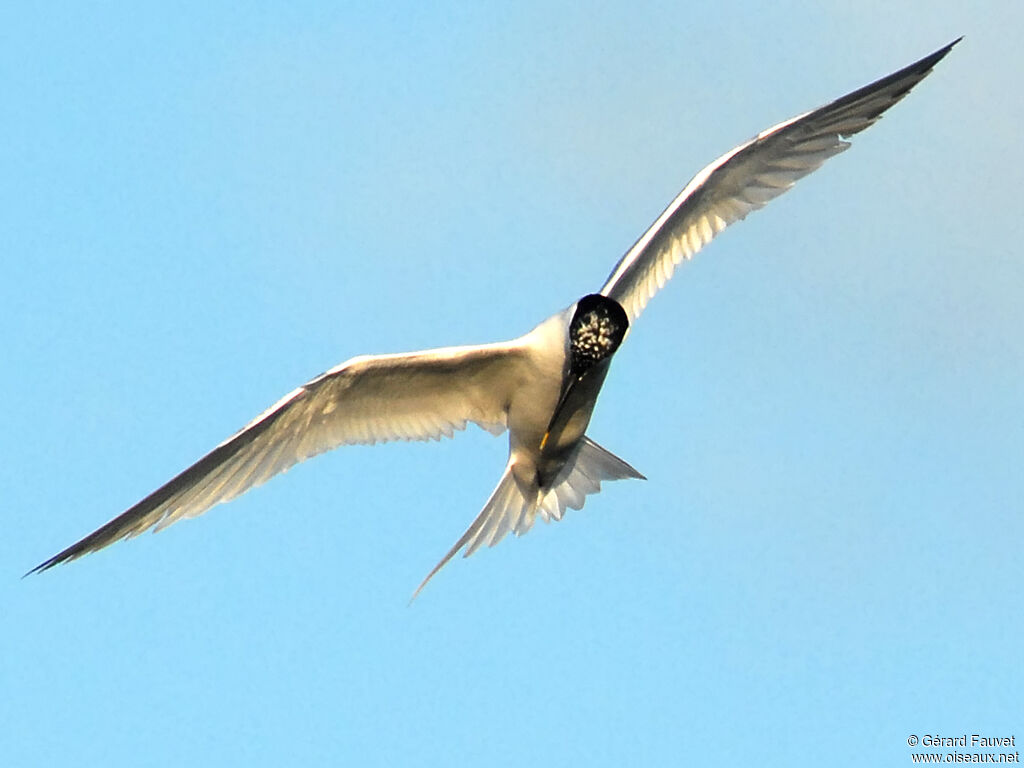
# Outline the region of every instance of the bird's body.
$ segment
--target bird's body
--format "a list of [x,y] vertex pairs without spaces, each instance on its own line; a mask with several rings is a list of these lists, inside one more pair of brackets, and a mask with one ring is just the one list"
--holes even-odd
[[589,439],[585,433],[611,360],[632,324],[682,260],[690,258],[724,228],[790,188],[798,180],[850,145],[843,139],[866,128],[917,84],[952,47],[956,41],[922,60],[827,105],[774,126],[719,158],[699,173],[619,261],[599,293],[585,296],[512,341],[468,347],[449,347],[414,353],[355,357],[294,390],[199,461],[104,526],[33,569],[38,572],[151,528],[156,530],[230,500],[308,458],[341,445],[389,441],[440,439],[473,422],[494,434],[509,430],[509,458],[500,481],[479,515],[419,588],[461,549],[467,557],[484,544],[493,545],[510,532],[524,534],[538,517],[558,521],[567,508],[581,509],[586,496],[598,491],[602,481],[642,477],[636,470]]

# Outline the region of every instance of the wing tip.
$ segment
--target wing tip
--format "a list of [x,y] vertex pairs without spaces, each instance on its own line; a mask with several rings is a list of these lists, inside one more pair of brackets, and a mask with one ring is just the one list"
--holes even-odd
[[64,564],[80,558],[88,554],[96,552],[119,540],[135,535],[139,531],[133,532],[131,526],[125,524],[126,517],[132,513],[135,507],[127,512],[111,520],[107,523],[43,562],[24,574],[23,578],[46,571],[56,566]]
[[83,551],[76,551],[77,544],[49,558],[23,574],[21,578],[23,579],[33,575],[40,574],[54,567],[65,563],[75,559],[86,553]]
[[57,564],[48,560],[22,574],[21,579],[41,573]]
[[943,58],[959,43],[964,39],[964,35],[961,35],[941,48],[937,50],[932,54],[924,58],[921,63],[929,62],[928,67],[929,69],[937,63]]

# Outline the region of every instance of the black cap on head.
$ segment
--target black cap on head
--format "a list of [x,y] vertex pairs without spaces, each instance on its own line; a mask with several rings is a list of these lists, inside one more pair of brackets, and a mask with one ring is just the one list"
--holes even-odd
[[575,373],[581,374],[597,363],[611,356],[619,347],[629,326],[628,317],[619,303],[614,300],[599,294],[591,294],[579,299],[569,329],[569,336],[572,360],[571,367]]

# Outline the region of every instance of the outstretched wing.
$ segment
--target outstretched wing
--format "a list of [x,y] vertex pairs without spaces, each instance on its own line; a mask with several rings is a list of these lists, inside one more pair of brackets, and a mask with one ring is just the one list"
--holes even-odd
[[473,422],[497,435],[504,430],[510,387],[522,357],[515,342],[472,347],[452,347],[416,353],[353,358],[299,387],[183,472],[107,524],[30,571],[38,573],[154,527],[157,531],[184,517],[196,517],[216,505],[230,500],[304,460],[341,445],[389,441],[441,439]]
[[662,288],[682,260],[690,259],[720,231],[785,192],[798,180],[818,168],[825,160],[850,146],[843,139],[859,132],[876,122],[885,111],[904,97],[954,46],[960,39],[911,65],[824,106],[771,127],[722,156],[700,171],[617,264],[600,292],[620,302],[633,322],[656,292]]

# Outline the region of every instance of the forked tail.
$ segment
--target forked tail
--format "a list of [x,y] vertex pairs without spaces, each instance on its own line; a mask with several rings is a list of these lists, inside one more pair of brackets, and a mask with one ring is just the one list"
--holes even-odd
[[553,487],[546,490],[535,486],[524,490],[513,474],[513,458],[509,461],[497,486],[479,514],[457,542],[431,571],[416,590],[411,599],[415,598],[434,575],[461,549],[465,546],[464,557],[468,557],[483,545],[494,546],[511,531],[520,537],[530,529],[538,515],[546,522],[561,520],[567,508],[578,509],[583,507],[586,496],[600,491],[600,482],[631,478],[647,479],[627,463],[584,436],[576,456],[568,463]]

